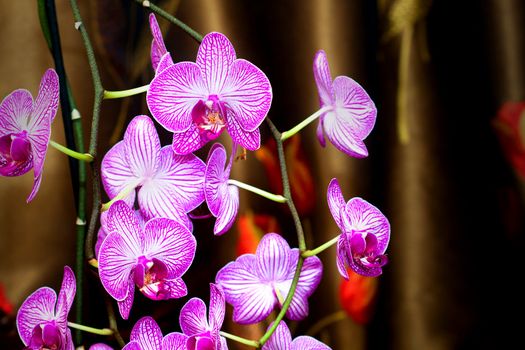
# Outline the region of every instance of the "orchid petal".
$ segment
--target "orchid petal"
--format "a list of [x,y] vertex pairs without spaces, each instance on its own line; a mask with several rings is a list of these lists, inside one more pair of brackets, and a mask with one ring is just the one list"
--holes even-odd
[[129,207],[124,201],[118,200],[109,208],[104,227],[108,234],[114,232],[120,234],[127,243],[127,245],[133,250],[129,251],[135,256],[139,255],[143,246],[143,240],[139,232],[143,232],[138,218],[134,210]]
[[[290,350],[291,348],[292,339],[291,334],[288,327],[284,321],[281,321],[278,325],[271,337],[267,341],[262,348],[262,350]],[[274,324],[272,322],[268,328],[269,328]],[[308,350],[307,349],[301,349],[303,350]]]
[[331,348],[314,338],[309,336],[300,336],[293,340],[293,341],[291,345],[291,350],[331,350]]
[[222,326],[224,320],[225,314],[225,298],[224,293],[218,285],[211,283],[210,286],[210,292],[209,315],[208,317],[210,325],[212,329],[218,332]]
[[161,349],[162,339],[162,333],[159,326],[152,317],[147,316],[138,320],[131,331],[130,340],[137,342],[140,346],[141,350],[157,350]]
[[191,231],[192,225],[182,205],[178,201],[175,192],[170,188],[164,188],[157,185],[154,181],[149,181],[142,186],[138,193],[138,200],[141,214],[147,219],[158,217],[163,217],[172,219],[182,224]]
[[130,342],[121,349],[123,350],[143,350],[139,344],[139,343],[135,341],[132,341]]
[[0,136],[6,135],[12,133],[17,133],[27,129],[28,125],[28,121],[33,108],[33,99],[31,93],[24,89],[17,89],[4,98],[0,105]]
[[348,124],[356,136],[362,140],[368,136],[373,128],[376,120],[377,110],[374,103],[365,90],[354,80],[346,76],[338,76],[334,81],[333,85],[335,93],[335,105],[337,108],[337,113],[341,118],[342,122]]
[[98,344],[92,344],[94,345],[90,346],[89,350],[113,350],[113,348],[105,344],[101,343],[96,343]]
[[155,175],[157,168],[157,162],[160,150],[160,141],[156,130],[152,120],[147,116],[141,115],[136,117],[129,123],[124,136],[125,152],[125,156],[131,169],[135,176],[142,179],[151,177]]
[[133,269],[136,264],[136,260],[140,255],[140,251],[137,251],[137,247],[131,245],[131,241],[126,239],[123,234],[113,232],[107,236],[102,245],[100,250],[99,261],[99,275],[103,286],[110,295],[118,301],[123,301],[128,295],[131,274]]
[[111,199],[115,197],[125,190],[129,191],[129,194],[123,199],[129,206],[133,206],[135,199],[135,190],[129,190],[135,187],[140,183],[140,178],[135,175],[130,166],[126,157],[127,149],[124,141],[120,141],[109,150],[104,157],[101,164],[101,178],[104,189]]
[[229,263],[218,272],[216,277],[216,281],[222,288],[225,295],[226,301],[234,306],[233,320],[240,324],[249,324],[256,323],[264,319],[270,314],[274,307],[276,301],[271,286],[262,283],[256,271],[257,262],[254,254],[244,254],[236,259],[236,261]]
[[38,95],[35,101],[34,108],[31,114],[28,125],[28,133],[32,135],[36,127],[47,121],[49,126],[55,118],[58,107],[59,99],[59,79],[57,73],[52,69],[48,69],[43,76],[40,83]]
[[198,101],[206,99],[208,95],[202,75],[201,71],[195,63],[191,62],[181,62],[167,68],[156,76],[150,84],[146,97],[148,106],[153,117],[166,129],[173,132],[179,132],[186,131],[192,123],[191,111]]
[[117,301],[119,312],[121,316],[126,321],[129,317],[130,312],[134,299],[135,289],[135,285],[133,281],[133,274],[130,274],[129,279],[127,283],[128,290],[127,292],[127,296],[121,301]]
[[[69,328],[67,328],[65,334],[65,341],[64,350],[75,350],[74,342],[73,341],[71,331]],[[107,348],[101,350],[103,350],[108,349],[113,350],[113,349],[109,347]]]
[[35,291],[28,297],[26,299],[20,307],[17,314],[16,322],[19,335],[25,345],[29,344],[33,330],[37,325],[45,321],[49,321],[55,319],[55,306],[57,297],[55,291],[47,287],[42,287]]
[[319,142],[322,147],[325,147],[326,145],[326,141],[324,135],[324,130],[323,132],[324,126],[324,115],[321,115],[319,119],[319,122],[316,131],[316,135]]
[[[309,307],[308,302],[308,297],[310,297],[316,289],[321,280],[322,274],[322,264],[319,258],[313,256],[305,259],[303,265],[294,295],[286,314],[289,319],[298,321],[304,319],[308,314]],[[295,269],[299,255],[298,249],[291,249],[290,266],[294,266],[290,270],[287,281],[291,282],[295,273]],[[288,283],[285,290],[281,290],[283,296],[287,296],[289,291],[290,286]]]
[[174,63],[171,56],[169,52],[167,52],[161,57],[156,69],[155,74],[156,75],[157,75],[162,72],[166,69],[174,65]]
[[387,219],[377,207],[358,197],[354,197],[348,202],[345,209],[346,215],[343,216],[348,220],[347,226],[359,231],[363,231],[374,235],[377,239],[377,250],[378,254],[384,254],[388,245],[390,237],[390,225]]
[[366,147],[362,140],[355,133],[354,129],[345,121],[346,115],[345,113],[341,114],[339,110],[332,110],[324,114],[323,126],[327,137],[334,146],[341,151],[351,156],[358,158],[363,158],[368,156],[368,152]]
[[152,12],[149,17],[150,28],[152,33],[153,39],[151,45],[151,49],[150,53],[152,65],[154,70],[157,71],[159,63],[161,59],[167,52],[167,51],[162,35],[159,25],[154,14]]
[[205,189],[205,198],[211,213],[216,217],[219,215],[222,197],[221,198],[222,191],[218,188],[224,186],[228,178],[228,174],[225,174],[225,168],[227,155],[224,146],[216,142],[211,148],[208,157],[205,170],[205,181],[204,185]]
[[234,116],[232,110],[227,109],[227,130],[231,137],[234,142],[251,151],[259,150],[261,140],[260,131],[257,129],[251,132],[245,131],[236,119],[235,114]]
[[259,243],[256,251],[257,263],[257,268],[258,274],[265,280],[272,281],[284,279],[289,271],[290,259],[289,255],[290,251],[290,247],[286,241],[280,235],[273,233],[265,234]]
[[180,312],[179,318],[179,322],[181,329],[186,336],[191,336],[209,331],[210,327],[207,320],[206,310],[206,306],[204,302],[199,298],[192,298],[184,305]]
[[327,200],[330,211],[339,228],[343,231],[343,226],[341,216],[341,208],[344,208],[346,204],[339,184],[337,179],[333,178],[330,182],[328,187],[327,196]]
[[186,350],[186,343],[189,337],[184,334],[177,332],[173,332],[168,334],[163,338],[162,345],[162,349],[165,350]]
[[223,91],[223,87],[227,79],[230,67],[236,58],[235,51],[231,43],[225,35],[215,32],[213,32],[206,35],[200,44],[196,60],[196,63],[202,72],[205,79],[209,94],[219,94]]
[[160,159],[158,169],[156,175],[152,180],[155,184],[164,188],[170,188],[175,195],[176,199],[183,207],[187,213],[199,206],[204,200],[204,185],[203,183],[205,168],[204,162],[193,154],[189,154],[185,156],[178,156],[174,154],[173,150],[170,146],[162,147],[160,154]]
[[229,186],[224,186],[224,191],[220,191],[221,200],[221,204],[214,227],[214,235],[221,235],[229,230],[233,224],[237,215],[238,210],[239,206],[239,191],[237,187],[232,185],[227,185]]
[[238,59],[230,66],[230,71],[221,95],[228,108],[233,112],[229,115],[236,120],[241,127],[246,131],[252,132],[257,129],[267,115],[272,101],[272,89],[269,81],[266,75],[257,67],[251,63],[243,59]]
[[227,342],[225,338],[222,336],[220,336],[219,339],[219,343],[218,350],[228,350]]
[[195,256],[196,244],[196,240],[189,230],[176,221],[164,218],[154,218],[147,222],[144,229],[145,244],[144,253],[149,257],[161,260],[166,266],[168,270],[168,279],[179,277],[185,273],[190,266]]
[[73,272],[69,266],[64,266],[64,274],[61,287],[59,294],[57,303],[56,308],[56,313],[57,319],[64,319],[67,323],[67,316],[70,310],[73,303],[76,291],[76,281],[75,276]]
[[349,280],[349,276],[347,271],[346,268],[347,263],[348,265],[349,258],[346,251],[346,242],[345,233],[341,234],[337,242],[337,254],[336,252],[337,259],[336,259],[338,271],[345,280]]
[[183,297],[187,295],[188,293],[187,287],[182,278],[172,278],[174,279],[164,280],[164,284],[166,289],[169,290],[169,295],[165,298],[168,299],[174,299]]
[[321,107],[327,105],[332,105],[334,100],[334,89],[332,84],[332,80],[330,70],[327,59],[326,54],[323,50],[319,50],[316,54],[314,58],[313,70],[316,83],[319,95]]
[[32,201],[36,195],[38,191],[41,184],[42,178],[41,169],[39,175],[34,175],[34,179],[33,186],[31,192],[27,198],[26,201],[28,203]]
[[178,132],[174,132],[173,137],[172,147],[175,153],[179,155],[186,155],[198,150],[204,146],[208,141],[202,138],[201,138],[199,130],[197,126],[193,122],[190,127],[186,131]]

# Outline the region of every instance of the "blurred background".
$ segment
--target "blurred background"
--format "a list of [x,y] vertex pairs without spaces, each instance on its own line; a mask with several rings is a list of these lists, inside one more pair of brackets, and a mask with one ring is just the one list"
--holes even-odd
[[[388,255],[390,261],[378,279],[363,279],[353,275],[350,283],[342,284],[335,263],[335,247],[320,254],[325,270],[320,287],[310,299],[311,315],[307,320],[290,326],[295,334],[311,334],[336,349],[478,349],[501,348],[520,342],[525,290],[518,282],[523,273],[525,174],[525,109],[524,34],[525,4],[518,0],[459,1],[402,0],[313,0],[248,2],[237,0],[165,0],[157,3],[202,34],[217,30],[229,36],[239,57],[250,60],[268,75],[275,93],[269,116],[281,131],[286,130],[319,109],[312,69],[312,60],[317,49],[325,49],[333,76],[348,75],[364,86],[378,107],[377,125],[367,140],[369,158],[353,160],[329,145],[321,149],[312,124],[286,146],[294,195],[304,221],[309,249],[318,246],[339,233],[326,204],[326,187],[333,176],[339,178],[346,200],[357,195],[379,207],[391,222],[392,232]],[[39,194],[31,204],[24,203],[32,185],[32,175],[0,179],[0,343],[2,348],[22,349],[14,323],[17,308],[29,294],[44,284],[58,290],[64,265],[74,266],[75,208],[66,156],[49,149]],[[94,45],[105,89],[118,90],[148,84],[153,75],[149,60],[150,36],[146,10],[133,1],[84,1],[80,8]],[[293,247],[297,245],[290,214],[280,206],[241,190],[241,209],[234,230],[221,237],[212,237],[213,220],[201,220],[194,225],[198,244],[196,260],[185,276],[190,296],[199,296],[208,302],[209,288],[217,270],[240,253],[251,250],[260,234],[273,231],[283,234]],[[36,1],[0,1],[1,98],[18,88],[25,88],[36,94],[41,75],[54,64],[40,29]],[[65,66],[88,134],[93,92],[85,51],[67,0],[56,0]],[[125,99],[102,102],[99,154],[103,155],[120,137],[131,117],[148,113],[143,94]],[[277,192],[280,178],[274,169],[275,152],[270,142],[234,165],[233,178]],[[138,295],[129,320],[118,323],[125,341],[135,320],[147,314],[153,315],[165,333],[178,330],[178,310],[189,298],[156,303]],[[85,272],[85,324],[106,328],[104,292],[94,272]],[[157,17],[174,61],[195,60],[198,45],[180,29]],[[239,328],[227,318],[225,329],[254,339],[263,333],[267,324]],[[53,125],[52,139],[65,142],[60,116]],[[262,124],[263,141],[271,139],[268,128]],[[86,345],[103,339],[85,335]],[[161,136],[165,145],[171,140],[167,132]],[[230,349],[242,348],[230,341]],[[105,341],[117,347],[111,338]]]

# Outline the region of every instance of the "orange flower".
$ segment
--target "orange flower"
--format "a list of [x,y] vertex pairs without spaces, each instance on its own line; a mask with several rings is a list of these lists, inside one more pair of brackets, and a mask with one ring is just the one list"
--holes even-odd
[[[284,147],[287,169],[290,181],[291,190],[295,205],[300,215],[302,216],[311,214],[314,210],[315,204],[314,200],[315,196],[313,177],[303,149],[300,142],[300,136],[296,134],[285,142]],[[283,193],[281,174],[275,141],[271,138],[268,142],[255,152],[256,158],[263,163],[269,181],[269,185],[273,193],[279,194]]]
[[525,178],[525,102],[505,102],[500,108],[496,118],[493,122],[500,140],[505,156],[515,170],[520,176]]
[[341,279],[339,293],[341,306],[345,311],[356,323],[364,325],[370,321],[374,308],[377,291],[378,278],[361,276],[350,269],[347,269],[349,280]]
[[263,235],[269,232],[279,232],[280,230],[276,218],[272,216],[259,214],[254,215],[250,210],[247,214],[239,215],[237,222],[238,233],[237,250],[237,256],[249,253],[254,254],[259,242]]

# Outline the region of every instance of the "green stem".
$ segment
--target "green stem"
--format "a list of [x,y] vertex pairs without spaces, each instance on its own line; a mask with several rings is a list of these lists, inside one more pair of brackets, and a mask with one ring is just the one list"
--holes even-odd
[[68,326],[71,328],[77,329],[82,331],[91,333],[101,335],[109,336],[114,334],[113,330],[112,330],[108,328],[99,329],[71,322],[67,322]]
[[150,1],[144,0],[135,0],[136,2],[149,9],[153,12],[161,16],[183,30],[199,43],[203,40],[203,36],[181,21],[167,12],[161,8],[157,6]]
[[[86,29],[83,24],[78,5],[76,0],[70,0],[70,2],[75,22],[75,26],[80,32],[85,47],[93,82],[94,92],[94,96],[89,148],[88,152],[96,159],[97,153],[99,124],[100,116],[100,109],[104,94],[104,89],[102,85],[100,75],[96,61],[93,47]],[[97,166],[92,166],[92,171],[93,175],[92,182],[92,197],[93,195],[91,215],[85,245],[85,256],[88,260],[93,258],[94,238],[101,200],[99,172]]]
[[119,200],[121,200],[127,197],[131,192],[135,190],[139,183],[135,182],[130,184],[126,187],[112,199],[109,201],[103,204],[102,205],[100,210],[103,211],[107,211],[113,203]]
[[223,331],[220,331],[219,334],[224,337],[235,341],[243,344],[257,348],[259,347],[259,343],[256,341],[243,338]]
[[273,201],[281,203],[286,203],[287,199],[281,195],[277,195],[263,190],[253,186],[244,183],[233,179],[229,179],[228,184],[234,185],[238,187],[254,193]]
[[305,334],[312,337],[318,333],[325,328],[332,324],[340,321],[347,318],[345,311],[341,310],[340,310],[326,316],[317,322],[312,326],[310,328]]
[[282,133],[281,136],[281,141],[284,141],[294,135],[312,122],[316,120],[320,116],[330,110],[333,107],[327,106],[320,108],[317,112],[316,112],[311,115],[291,129]]
[[88,163],[93,161],[93,156],[87,153],[80,153],[72,150],[50,139],[49,143],[52,147],[65,154],[71,157],[79,160],[84,162],[88,162]]
[[103,98],[106,99],[115,99],[127,97],[139,94],[147,91],[149,87],[149,83],[148,85],[141,86],[136,88],[126,90],[114,91],[109,91],[105,90]]
[[337,235],[337,236],[328,241],[320,246],[316,248],[311,250],[307,250],[302,253],[302,255],[304,258],[317,255],[318,254],[335,244],[336,244],[339,239],[340,235]]
[[[287,172],[282,136],[270,119],[266,120],[276,141],[283,186],[284,197],[288,200],[286,202],[290,210],[296,230],[299,248],[301,254],[306,250],[306,244],[302,224],[291,195],[291,189]],[[280,322],[284,317],[289,307],[296,290],[305,257],[300,254],[297,264],[295,272],[289,291],[280,311],[271,327],[266,332],[259,340],[260,346],[265,344],[275,331]]]

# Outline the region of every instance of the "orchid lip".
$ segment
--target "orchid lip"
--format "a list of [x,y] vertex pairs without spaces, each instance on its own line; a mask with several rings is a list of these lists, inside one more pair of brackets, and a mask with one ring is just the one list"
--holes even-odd
[[28,349],[36,349],[55,350],[60,349],[61,345],[61,336],[59,328],[53,320],[49,322],[41,323],[35,326],[33,330],[32,335]]
[[22,175],[29,171],[33,166],[33,160],[31,143],[27,137],[27,131],[23,131],[18,133],[11,133],[0,137],[0,175],[7,176],[17,176]]
[[199,134],[204,140],[209,141],[216,139],[222,132],[226,126],[225,111],[223,106],[216,95],[210,95],[207,101],[199,100],[192,110],[192,119],[199,131]]
[[144,256],[138,257],[138,263],[134,271],[134,282],[142,293],[147,297],[153,300],[162,300],[170,297],[170,287],[166,284],[167,270],[166,265],[161,261],[155,258],[149,259]]

